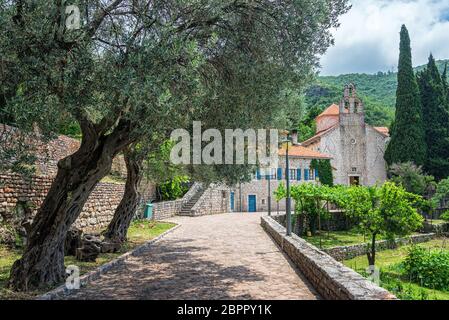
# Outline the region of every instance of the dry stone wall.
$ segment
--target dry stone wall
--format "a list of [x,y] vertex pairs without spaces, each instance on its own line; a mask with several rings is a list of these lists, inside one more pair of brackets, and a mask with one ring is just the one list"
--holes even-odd
[[[379,251],[397,248],[398,246],[407,245],[411,243],[415,244],[429,241],[435,238],[437,234],[431,233],[421,234],[413,235],[409,237],[397,239],[394,241],[381,240],[376,242],[376,251]],[[331,256],[338,261],[341,261],[354,258],[355,257],[365,255],[367,251],[367,245],[363,243],[359,244],[347,246],[340,246],[322,250],[327,253]]]
[[199,216],[211,214],[225,213],[230,211],[230,193],[228,187],[215,184],[213,184],[206,189],[195,205],[191,209],[192,216]]
[[[0,220],[7,222],[22,219],[21,215],[29,209],[33,217],[42,203],[52,183],[52,178],[43,176],[34,176],[28,179],[23,179],[20,175],[8,173],[2,173],[0,177]],[[104,183],[99,183],[91,194],[75,224],[75,226],[80,228],[86,231],[99,228],[105,227],[112,218],[115,210],[123,197],[124,189],[124,184]]]

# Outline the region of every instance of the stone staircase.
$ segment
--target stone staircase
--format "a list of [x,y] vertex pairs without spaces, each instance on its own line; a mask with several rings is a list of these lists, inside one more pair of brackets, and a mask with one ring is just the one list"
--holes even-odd
[[190,199],[190,200],[185,203],[182,207],[180,213],[179,211],[178,215],[183,216],[190,216],[192,215],[191,210],[193,207],[201,197],[205,191],[205,190],[206,189],[202,188],[196,192]]

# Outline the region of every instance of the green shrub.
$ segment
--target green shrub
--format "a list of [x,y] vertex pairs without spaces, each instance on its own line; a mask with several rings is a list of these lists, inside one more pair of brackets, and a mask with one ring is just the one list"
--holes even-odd
[[447,221],[449,221],[449,211],[447,211],[441,215],[440,218],[441,219]]
[[434,289],[449,291],[449,253],[437,250],[429,251],[419,246],[412,246],[409,250],[408,254],[403,264],[406,274],[410,279],[412,281],[422,286]]
[[427,300],[430,298],[428,293],[422,288],[416,287],[408,283],[405,283],[387,274],[382,273],[381,277],[382,287],[383,287],[393,294],[398,298],[402,300]]

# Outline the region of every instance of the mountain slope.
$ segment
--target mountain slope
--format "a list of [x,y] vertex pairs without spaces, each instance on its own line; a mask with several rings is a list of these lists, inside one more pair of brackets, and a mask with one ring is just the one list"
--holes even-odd
[[[396,96],[397,78],[397,73],[393,72],[380,72],[376,74],[348,74],[336,76],[326,76],[318,77],[315,83],[310,86],[306,91],[306,100],[307,106],[311,109],[318,109],[322,110],[332,103],[338,103],[341,99],[343,91],[343,87],[347,84],[353,82],[357,87],[357,91],[359,96],[365,104],[366,116],[367,122],[373,125],[382,126],[389,126],[394,118],[394,113]],[[436,62],[441,73],[445,65],[449,60],[441,60]],[[415,71],[421,71],[426,65],[415,67]]]

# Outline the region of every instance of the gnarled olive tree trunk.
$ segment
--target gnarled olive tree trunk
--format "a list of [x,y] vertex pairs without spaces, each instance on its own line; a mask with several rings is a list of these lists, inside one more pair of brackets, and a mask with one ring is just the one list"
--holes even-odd
[[129,125],[121,121],[109,135],[99,134],[99,130],[92,124],[88,123],[83,125],[83,139],[79,150],[73,154],[59,161],[57,174],[48,193],[33,222],[28,240],[23,256],[13,264],[9,281],[9,287],[14,290],[21,291],[27,291],[33,289],[46,287],[60,283],[65,278],[64,257],[64,243],[67,232],[79,215],[90,194],[98,182],[109,173],[114,156],[129,144]]
[[140,200],[140,194],[138,189],[142,178],[142,158],[138,156],[130,150],[126,150],[124,155],[127,171],[127,176],[124,195],[120,203],[116,209],[113,218],[104,233],[105,240],[109,242],[121,245],[127,240],[127,232]]

